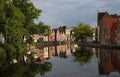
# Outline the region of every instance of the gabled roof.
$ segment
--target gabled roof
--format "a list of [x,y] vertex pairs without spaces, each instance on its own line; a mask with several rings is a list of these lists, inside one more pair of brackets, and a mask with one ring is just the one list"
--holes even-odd
[[99,21],[103,18],[105,14],[109,14],[106,12],[98,12],[98,21]]
[[98,12],[98,21],[99,21],[107,14],[112,18],[120,18],[120,15],[115,14],[109,15],[109,13],[107,12]]
[[59,29],[68,29],[68,27],[66,26],[60,26]]

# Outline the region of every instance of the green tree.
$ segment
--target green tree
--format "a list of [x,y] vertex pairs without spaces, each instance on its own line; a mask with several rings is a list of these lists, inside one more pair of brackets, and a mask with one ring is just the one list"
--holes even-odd
[[46,25],[42,22],[39,22],[38,26],[39,30],[39,32],[40,34],[49,35],[51,30],[50,31],[50,26]]
[[30,34],[39,34],[39,29],[37,25],[33,25],[35,26],[31,26],[30,29]]
[[[0,45],[4,50],[5,51],[7,56],[6,56],[7,58],[6,59],[10,58],[10,62],[13,59],[20,59],[21,55],[25,53],[26,50],[27,52],[27,49],[26,44],[22,41],[24,41],[24,37],[27,37],[28,42],[31,43],[31,40],[30,35],[36,31],[33,31],[34,30],[36,29],[37,30],[36,26],[34,22],[34,20],[38,18],[40,16],[41,10],[40,10],[36,8],[35,7],[32,2],[29,1],[31,0],[1,0],[0,3],[0,14],[1,12],[0,17],[0,33],[3,33],[5,39],[5,43],[2,45]],[[32,29],[32,32],[31,30]]]
[[74,35],[76,41],[77,41],[81,40],[82,42],[85,38],[86,40],[86,37],[91,37],[93,35],[93,31],[91,27],[89,26],[91,25],[80,23],[78,26],[74,27],[75,32]]
[[3,1],[4,0],[0,1],[0,5],[1,5],[0,11],[2,12],[2,15],[0,15],[0,22],[1,20],[0,25],[0,32],[3,33],[5,39],[5,43],[2,45],[0,45],[2,49],[3,48],[7,56],[6,56],[7,58],[6,59],[7,61],[9,57],[11,60],[16,58],[19,57],[14,55],[19,54],[20,54],[24,53],[26,48],[22,46],[24,46],[24,44],[22,44],[22,40],[23,40],[22,36],[25,34],[25,30],[23,24],[25,18],[24,14],[20,11],[20,9],[14,6],[11,0],[5,0]]
[[21,35],[23,35],[24,29],[22,27],[22,23],[24,20],[24,16],[20,10],[13,5],[11,1],[7,0],[3,0],[5,1],[1,1],[0,4],[1,5],[0,12],[1,10],[0,19],[0,32],[4,34],[5,40],[5,42],[10,43],[20,42],[21,38]]

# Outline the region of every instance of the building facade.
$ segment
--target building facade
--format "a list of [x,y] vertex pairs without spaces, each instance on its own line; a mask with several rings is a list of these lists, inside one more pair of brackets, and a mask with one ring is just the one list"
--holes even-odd
[[45,36],[41,34],[35,34],[31,35],[33,38],[35,43],[36,42],[49,42],[47,41],[52,42],[58,42],[71,41],[71,40],[74,41],[74,38],[73,37],[74,31],[69,29],[67,26],[60,26],[59,28],[55,29],[51,29],[50,35],[49,36]]
[[[98,27],[97,27],[99,32],[97,33],[99,33],[98,38],[99,42],[103,44],[112,44],[110,43],[115,44],[116,44],[119,39],[118,37],[119,37],[119,30],[120,29],[116,28],[120,26],[119,24],[120,20],[120,16],[116,14],[112,15],[111,15],[107,12],[98,12],[98,22],[97,23]],[[118,43],[119,45],[120,43],[120,42]],[[116,33],[117,31],[118,33]]]

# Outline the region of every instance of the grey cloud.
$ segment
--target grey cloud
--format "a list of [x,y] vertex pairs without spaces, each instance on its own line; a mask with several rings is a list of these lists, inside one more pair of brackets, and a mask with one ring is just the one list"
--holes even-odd
[[120,4],[119,6],[120,0],[31,0],[35,5],[36,7],[41,9],[43,10],[42,15],[41,15],[39,20],[45,22],[47,24],[53,26],[51,27],[59,26],[64,24],[69,26],[73,26],[76,25],[81,22],[89,24],[93,26],[94,27],[96,26],[97,14],[97,10],[102,11],[107,11],[111,13],[120,13],[119,10]]

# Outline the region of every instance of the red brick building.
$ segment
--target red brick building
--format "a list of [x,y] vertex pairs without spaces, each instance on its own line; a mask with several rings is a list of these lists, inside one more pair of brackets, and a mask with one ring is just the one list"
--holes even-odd
[[99,35],[98,36],[100,43],[118,43],[116,42],[120,39],[116,38],[119,37],[117,35],[119,34],[116,33],[118,29],[116,28],[120,26],[118,23],[120,22],[120,15],[114,14],[115,15],[111,15],[107,12],[98,12],[98,21]]

